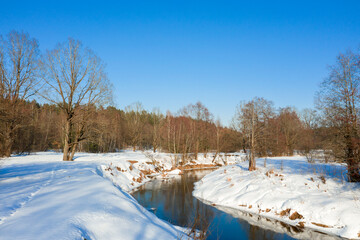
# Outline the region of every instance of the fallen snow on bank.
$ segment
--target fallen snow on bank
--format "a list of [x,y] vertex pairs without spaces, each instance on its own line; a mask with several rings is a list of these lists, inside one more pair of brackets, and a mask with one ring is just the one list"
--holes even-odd
[[[63,162],[61,154],[55,153],[39,153],[28,156],[19,156],[1,160],[0,173],[0,239],[123,239],[187,239],[183,229],[174,226],[158,218],[138,204],[136,200],[125,191],[133,187],[133,178],[142,172],[134,166],[136,161],[140,164],[149,160],[142,152],[125,152],[123,153],[99,154],[76,154],[75,162]],[[110,165],[119,166],[129,171],[119,173],[117,177],[110,174],[112,181],[118,183],[119,188],[115,187],[113,183],[104,177],[105,168]]]
[[247,169],[249,163],[245,162],[236,165],[223,167],[206,176],[202,180],[195,184],[194,196],[212,204],[235,209],[277,220],[296,226],[309,228],[326,233],[354,239],[360,239],[360,183],[350,183],[343,181],[341,177],[345,170],[345,166],[339,165],[314,165],[308,164],[304,158],[300,157],[292,158],[275,158],[266,160],[266,168],[263,160],[258,161],[258,170],[250,172]]
[[222,154],[217,155],[214,158],[214,154],[199,154],[198,159],[187,159],[186,162],[182,162],[182,157],[178,154],[158,153],[147,151],[145,152],[127,152],[120,154],[113,154],[115,157],[107,157],[112,155],[108,154],[106,155],[108,160],[100,165],[100,171],[101,175],[107,178],[117,186],[126,191],[132,191],[155,177],[166,178],[170,177],[172,175],[177,175],[181,174],[188,169],[207,168],[211,168],[225,165],[226,164],[234,164],[243,161],[246,155],[240,153],[228,155]]

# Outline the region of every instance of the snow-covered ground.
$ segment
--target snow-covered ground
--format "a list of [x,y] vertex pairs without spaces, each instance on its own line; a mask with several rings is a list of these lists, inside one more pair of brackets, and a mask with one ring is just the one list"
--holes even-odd
[[[161,220],[138,204],[126,191],[133,188],[137,182],[132,180],[140,174],[140,170],[134,167],[128,160],[132,160],[142,163],[149,160],[143,153],[130,153],[100,154],[76,154],[75,162],[63,162],[60,153],[39,153],[28,156],[13,157],[1,160],[0,175],[0,239],[135,239],[175,239],[179,237],[185,238],[182,230]],[[119,166],[128,171],[118,173],[112,179],[121,189],[114,186],[111,181],[103,177],[111,171],[104,170],[110,166]]]
[[258,170],[250,172],[247,170],[248,162],[243,162],[235,165],[223,167],[206,176],[195,185],[194,196],[211,204],[234,211],[238,210],[276,220],[295,226],[308,228],[325,233],[355,239],[360,239],[360,183],[347,183],[343,178],[347,166],[336,164],[309,164],[304,157],[283,157],[280,158],[261,159],[257,161]]
[[[182,170],[173,168],[175,161],[179,161],[179,156],[161,153],[123,151],[119,153],[98,154],[82,153],[75,154],[75,161],[69,162],[62,161],[62,154],[53,152],[37,153],[26,156],[15,156],[5,159],[0,159],[0,239],[99,239],[187,239],[186,230],[172,225],[158,218],[138,204],[139,203],[128,193],[144,183],[150,181],[152,177],[167,177],[172,174],[180,174]],[[201,154],[198,161],[192,161],[189,167],[199,164],[212,165],[220,165],[227,161],[232,164],[242,158],[238,156],[222,156],[213,162],[212,154],[205,157]]]

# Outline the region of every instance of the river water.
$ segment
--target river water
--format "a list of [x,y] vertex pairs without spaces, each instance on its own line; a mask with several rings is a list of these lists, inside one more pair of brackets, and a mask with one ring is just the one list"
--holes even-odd
[[338,238],[307,230],[301,230],[279,222],[245,213],[237,210],[208,205],[193,197],[192,194],[194,183],[198,181],[204,176],[213,170],[194,170],[192,171],[186,171],[184,175],[176,176],[166,180],[162,179],[156,179],[142,186],[132,194],[139,203],[159,217],[173,224],[185,227],[194,226],[198,229],[207,229],[207,239],[269,239],[334,239]]

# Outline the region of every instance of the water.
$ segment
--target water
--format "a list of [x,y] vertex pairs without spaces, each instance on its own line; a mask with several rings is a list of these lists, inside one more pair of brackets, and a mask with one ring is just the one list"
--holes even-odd
[[[334,237],[311,231],[298,229],[280,222],[245,213],[237,210],[226,208],[221,208],[208,205],[198,200],[192,196],[193,187],[195,182],[199,181],[202,177],[211,172],[211,170],[197,170],[195,171],[187,171],[184,175],[175,177],[168,180],[156,179],[144,185],[132,194],[141,205],[153,212],[160,218],[172,223],[172,224],[187,227],[195,225],[197,229],[205,229],[209,224],[207,239],[270,239],[294,239],[298,238],[307,239],[337,239]],[[196,221],[196,216],[199,216]]]

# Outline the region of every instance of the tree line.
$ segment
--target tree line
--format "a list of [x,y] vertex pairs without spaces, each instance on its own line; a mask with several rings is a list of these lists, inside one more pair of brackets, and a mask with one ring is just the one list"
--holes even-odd
[[230,127],[222,126],[220,120],[215,120],[213,116],[201,102],[187,105],[175,113],[168,112],[164,115],[157,109],[146,111],[140,103],[135,103],[122,110],[112,106],[112,98],[111,85],[107,77],[102,60],[79,41],[70,38],[65,42],[57,44],[55,48],[40,54],[37,40],[30,37],[27,33],[13,31],[4,37],[0,36],[0,156],[9,156],[13,153],[22,153],[34,151],[61,150],[65,161],[72,160],[76,151],[97,152],[113,152],[126,148],[159,150],[182,155],[181,164],[198,158],[199,153],[214,153],[215,158],[220,152],[232,152],[242,150],[249,155],[249,170],[256,169],[255,157],[293,155],[295,150],[308,154],[317,149],[323,149],[335,160],[347,163],[350,181],[359,181],[359,164],[360,160],[359,141],[359,125],[357,119],[359,108],[359,79],[360,59],[358,53],[348,52],[339,55],[336,62],[330,69],[328,78],[324,80],[317,95],[317,110],[307,109],[300,112],[290,107],[276,109],[271,101],[258,97],[239,103]]

